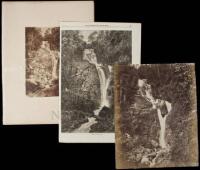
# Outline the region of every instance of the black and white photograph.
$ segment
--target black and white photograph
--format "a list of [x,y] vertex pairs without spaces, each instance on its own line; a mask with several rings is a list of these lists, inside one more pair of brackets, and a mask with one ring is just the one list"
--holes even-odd
[[118,169],[135,168],[175,167],[196,166],[198,165],[198,144],[197,121],[196,83],[195,72],[195,64],[150,64],[127,66],[115,66],[115,112],[116,152],[116,165]]
[[61,133],[114,133],[114,93],[113,68],[113,64],[132,64],[132,44],[134,37],[132,30],[113,30],[111,29],[107,30],[99,29],[95,30],[90,27],[90,29],[78,30],[61,30],[61,107]]

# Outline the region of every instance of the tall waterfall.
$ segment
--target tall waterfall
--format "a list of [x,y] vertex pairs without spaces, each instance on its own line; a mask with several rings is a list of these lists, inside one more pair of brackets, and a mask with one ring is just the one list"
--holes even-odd
[[[48,41],[42,41],[41,48],[42,49],[48,54],[46,54],[49,60],[49,56],[52,64],[52,70],[51,74],[52,76],[52,80],[58,79],[57,70],[59,58],[57,57],[59,57],[59,53],[57,51],[53,51],[50,49],[50,45]],[[45,56],[44,54],[43,56]]]
[[55,53],[57,52],[54,52],[54,55],[51,56],[52,60],[52,79],[55,80],[53,79],[58,79],[57,72],[58,58],[57,56],[59,55]]
[[[142,96],[148,101],[152,104],[153,109],[156,109],[159,121],[160,127],[159,144],[161,148],[166,148],[165,134],[166,128],[166,119],[168,115],[168,114],[171,110],[171,103],[170,103],[167,101],[162,100],[158,99],[157,98],[156,101],[152,95],[152,90],[150,85],[148,84],[147,83],[145,79],[143,80],[139,79],[138,82],[139,89]],[[167,110],[167,114],[163,115],[161,109],[161,108],[165,103]]]
[[[164,115],[164,118],[161,114],[161,112],[159,108],[157,111],[159,119],[161,129],[160,132],[160,145],[162,148],[166,148],[165,136],[166,124],[166,119],[169,114]],[[171,103],[170,103],[167,101],[165,101],[166,107],[167,107],[167,111],[168,113],[171,112]]]
[[107,106],[105,107],[109,107],[110,105],[107,93],[107,90],[109,86],[110,82],[110,77],[106,78],[105,72],[101,65],[97,64],[95,64],[98,74],[100,82],[100,88],[101,98],[100,107]]
[[108,71],[107,76],[105,70],[102,65],[97,62],[97,59],[93,49],[86,49],[84,52],[84,54],[83,59],[88,61],[91,64],[95,65],[98,75],[100,82],[100,94],[101,96],[100,105],[99,109],[98,109],[94,111],[95,115],[98,115],[101,110],[104,106],[109,107],[110,107],[110,103],[108,97],[107,91],[111,80],[110,75],[112,67],[110,66],[108,66]]
[[160,132],[159,143],[161,147],[162,148],[166,148],[165,135],[166,121],[166,119],[167,115],[166,115],[163,117],[162,118],[161,111],[158,107],[157,109],[157,112],[159,120],[160,126]]

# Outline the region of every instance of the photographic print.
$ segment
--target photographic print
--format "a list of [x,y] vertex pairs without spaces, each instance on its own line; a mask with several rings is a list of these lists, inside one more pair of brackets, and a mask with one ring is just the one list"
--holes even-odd
[[195,64],[142,64],[144,65],[120,66],[115,66],[115,121],[116,143],[116,163],[117,169],[142,168],[171,167],[198,166],[198,149],[197,116],[196,89],[195,68]]
[[60,32],[59,27],[50,28],[40,27],[42,28],[36,27],[27,27],[25,28],[26,46],[26,94],[31,97],[45,97],[58,96],[59,92],[58,78],[59,56],[59,44]]
[[2,4],[2,69],[3,113],[3,125],[10,125],[41,124],[59,124],[59,80],[60,48],[59,33],[60,21],[69,21],[90,22],[94,21],[94,1],[4,1]]
[[83,29],[73,30],[61,30],[61,133],[110,133],[114,134],[114,109],[113,102],[114,91],[113,87],[114,83],[113,78],[113,64],[132,64],[132,38],[134,38],[132,30],[126,30],[102,29],[99,25],[100,29],[92,29],[91,27]]

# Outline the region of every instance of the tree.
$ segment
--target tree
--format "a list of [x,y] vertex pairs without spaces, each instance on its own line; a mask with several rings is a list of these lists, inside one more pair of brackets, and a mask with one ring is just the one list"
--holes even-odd
[[131,63],[132,52],[131,43],[131,32],[129,31],[99,31],[98,33],[96,32],[92,33],[89,37],[93,48],[97,56],[97,61],[101,63],[106,64],[112,65],[115,63],[122,63],[124,64]]
[[59,51],[60,49],[59,50],[60,46],[60,31],[59,27],[55,27],[51,28],[51,31],[46,31],[45,35],[43,39],[49,42],[50,46],[51,51],[52,50]]
[[42,36],[37,28],[31,27],[26,27],[25,31],[26,39],[26,51],[31,50],[38,50],[40,48],[42,41]]

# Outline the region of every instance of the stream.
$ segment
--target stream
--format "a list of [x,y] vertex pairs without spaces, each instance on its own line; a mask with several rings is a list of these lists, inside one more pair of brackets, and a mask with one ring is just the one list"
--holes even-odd
[[92,117],[89,117],[88,120],[88,122],[84,123],[78,128],[73,131],[73,132],[78,133],[76,132],[81,133],[83,132],[84,133],[89,133],[91,129],[90,128],[93,124],[97,123],[96,118]]

